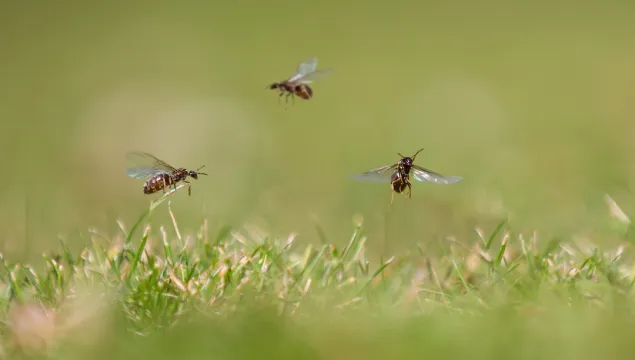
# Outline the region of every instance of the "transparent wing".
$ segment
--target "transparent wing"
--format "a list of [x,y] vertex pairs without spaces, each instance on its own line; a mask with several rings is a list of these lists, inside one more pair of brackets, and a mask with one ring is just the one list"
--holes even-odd
[[133,151],[126,154],[127,159],[131,163],[131,167],[126,170],[127,175],[134,178],[140,179],[163,173],[170,173],[176,170],[175,168],[152,155],[144,152]]
[[317,62],[318,62],[317,58],[313,57],[301,62],[296,69],[296,72],[287,80],[291,82],[296,81],[310,73],[314,72],[317,66]]
[[145,179],[155,175],[162,174],[169,174],[169,172],[164,170],[148,167],[135,167],[126,169],[126,174],[130,177],[137,179]]
[[314,80],[327,76],[332,73],[333,69],[322,69],[309,73],[294,80],[292,81],[305,84],[312,83]]
[[127,159],[130,161],[133,166],[138,167],[148,167],[170,171],[175,171],[176,169],[162,160],[159,159],[153,155],[148,153],[135,151],[131,151],[126,154]]
[[390,181],[394,170],[397,168],[397,164],[393,164],[370,170],[364,173],[358,174],[350,175],[351,178],[359,181],[374,182],[386,182]]
[[429,182],[439,184],[450,184],[455,183],[463,179],[461,177],[443,176],[433,171],[414,165],[412,167],[412,174],[415,179],[421,182]]

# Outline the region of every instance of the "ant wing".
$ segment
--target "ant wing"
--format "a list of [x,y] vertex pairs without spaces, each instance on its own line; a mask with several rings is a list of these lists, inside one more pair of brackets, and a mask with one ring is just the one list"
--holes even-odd
[[417,180],[421,182],[429,182],[439,184],[450,184],[455,183],[463,179],[461,177],[443,176],[433,171],[414,165],[412,167],[413,177]]
[[131,151],[126,154],[127,159],[136,167],[143,167],[154,168],[164,170],[170,172],[177,171],[174,167],[159,159],[153,155],[148,153],[135,151]]
[[137,179],[144,179],[160,174],[169,174],[169,172],[164,170],[148,167],[136,167],[132,168],[128,168],[125,173],[130,177]]
[[176,169],[170,165],[148,153],[135,151],[126,153],[127,160],[132,163],[132,166],[126,170],[126,174],[131,177],[140,179],[163,173],[170,173],[176,171]]
[[318,62],[317,58],[314,57],[307,59],[300,63],[296,69],[296,72],[287,80],[290,82],[296,81],[310,73],[314,72],[317,66],[317,62]]
[[374,182],[386,182],[390,181],[393,174],[393,170],[397,168],[397,164],[393,164],[370,170],[364,173],[358,174],[350,175],[351,178],[359,181]]
[[332,73],[333,69],[321,69],[310,73],[304,76],[294,80],[295,82],[305,84],[311,83],[315,80],[319,78],[324,77]]

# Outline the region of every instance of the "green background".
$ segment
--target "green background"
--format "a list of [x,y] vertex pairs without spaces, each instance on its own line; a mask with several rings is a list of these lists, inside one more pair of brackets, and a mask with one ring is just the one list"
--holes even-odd
[[[153,198],[142,194],[142,182],[125,176],[125,151],[146,150],[174,165],[195,169],[204,164],[210,176],[193,181],[192,198],[180,191],[171,202],[182,228],[195,231],[205,217],[212,226],[254,224],[280,235],[297,230],[302,241],[317,242],[316,222],[333,242],[343,242],[349,235],[354,214],[362,215],[373,246],[384,252],[443,236],[474,237],[474,226],[488,226],[508,216],[516,230],[535,229],[546,235],[601,232],[607,213],[603,198],[608,192],[627,210],[631,209],[635,99],[635,2],[625,1],[567,2],[431,1],[273,1],[145,2],[50,2],[2,4],[0,14],[0,147],[4,171],[0,202],[0,250],[17,258],[56,247],[59,237],[82,244],[90,227],[109,234],[117,232],[116,218],[130,226]],[[391,210],[389,184],[357,183],[346,176],[397,161],[396,153],[411,154],[423,147],[416,163],[441,173],[465,178],[455,185],[414,184],[412,200],[398,196]],[[285,107],[266,86],[290,76],[299,62],[314,55],[319,58],[318,68],[334,68],[334,74],[314,84],[314,99]],[[168,220],[166,211],[154,215],[156,222]]]

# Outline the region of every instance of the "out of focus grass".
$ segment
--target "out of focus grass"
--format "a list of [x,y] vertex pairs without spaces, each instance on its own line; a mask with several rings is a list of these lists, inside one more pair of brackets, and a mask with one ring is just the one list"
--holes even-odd
[[[504,221],[489,229],[477,229],[474,238],[438,238],[441,255],[434,255],[423,242],[389,258],[379,259],[368,254],[364,218],[353,218],[353,232],[339,247],[329,239],[320,244],[301,245],[294,234],[276,236],[251,225],[243,228],[210,228],[207,220],[191,232],[181,228],[169,202],[153,209],[168,212],[173,223],[155,227],[146,213],[136,231],[119,221],[120,231],[111,235],[93,231],[86,247],[73,252],[63,243],[58,252],[44,254],[44,266],[21,264],[2,257],[0,268],[1,289],[2,349],[5,357],[25,355],[59,358],[128,358],[142,356],[148,358],[309,358],[313,359],[410,357],[531,358],[582,358],[627,356],[633,350],[629,335],[633,327],[631,289],[635,280],[632,245],[626,242],[613,249],[596,245],[602,239],[543,239],[535,233],[517,232]],[[620,235],[631,225],[615,202],[609,202]]]

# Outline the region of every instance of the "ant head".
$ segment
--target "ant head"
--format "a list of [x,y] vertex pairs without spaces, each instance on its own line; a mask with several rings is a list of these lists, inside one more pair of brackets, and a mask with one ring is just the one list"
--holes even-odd
[[401,163],[408,166],[412,166],[412,164],[419,152],[420,152],[424,149],[421,149],[415,153],[412,157],[403,156],[402,154],[398,153],[397,153],[401,158],[400,163]]
[[413,162],[413,159],[409,157],[403,157],[399,162],[400,165],[409,166],[407,167],[412,166]]
[[205,166],[205,164],[195,171],[196,170],[190,170],[188,173],[189,176],[195,179],[198,179],[198,175],[208,175],[208,174],[200,172],[198,172],[199,170]]
[[275,89],[279,87],[279,83],[273,83],[266,88],[270,89]]

